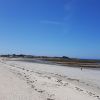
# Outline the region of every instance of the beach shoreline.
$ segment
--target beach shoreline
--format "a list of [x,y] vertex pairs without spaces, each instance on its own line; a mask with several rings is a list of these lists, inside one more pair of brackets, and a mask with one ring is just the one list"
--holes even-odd
[[[11,73],[12,73],[18,78],[26,84],[27,84],[28,87],[31,88],[33,95],[35,91],[35,97],[40,97],[37,99],[33,99],[34,97],[34,95],[29,99],[29,97],[27,100],[85,100],[100,100],[100,90],[98,85],[98,89],[94,86],[88,86],[92,84],[83,83],[85,82],[79,79],[81,78],[75,77],[71,77],[69,73],[73,74],[74,76],[74,73],[69,72],[68,75],[64,75],[64,73],[62,74],[58,72],[57,74],[57,70],[55,66],[57,66],[58,68],[59,69],[63,69],[61,65],[60,68],[58,66],[59,65],[54,65],[42,64],[34,63],[18,61],[10,61],[6,59],[7,60],[1,60],[0,65],[0,67],[4,66],[5,70],[6,69]],[[96,88],[92,90],[91,87],[92,87]],[[42,71],[40,67],[42,67],[43,70]],[[78,71],[81,72],[82,71],[78,69]],[[53,72],[52,70],[56,70],[56,71]],[[50,67],[49,69],[50,66],[52,69],[51,71]],[[14,100],[18,100],[20,99],[16,99]],[[80,75],[80,73],[79,72],[79,77]],[[60,71],[64,72],[61,70],[60,70]],[[91,79],[90,82],[92,82]],[[65,69],[68,70],[70,69]],[[85,84],[84,86],[82,85]],[[76,69],[75,71],[77,71]],[[14,90],[13,92],[15,92]],[[7,100],[9,100],[8,98]],[[45,69],[46,68],[48,69]],[[73,69],[72,70],[73,72]],[[9,95],[8,96],[9,98]]]

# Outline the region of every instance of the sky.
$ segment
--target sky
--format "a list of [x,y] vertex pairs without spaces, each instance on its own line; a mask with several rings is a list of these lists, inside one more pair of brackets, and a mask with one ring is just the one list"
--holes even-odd
[[56,56],[64,56],[82,58],[100,59],[100,0],[0,0],[0,54],[14,54],[12,53],[21,54],[30,54],[37,55]]

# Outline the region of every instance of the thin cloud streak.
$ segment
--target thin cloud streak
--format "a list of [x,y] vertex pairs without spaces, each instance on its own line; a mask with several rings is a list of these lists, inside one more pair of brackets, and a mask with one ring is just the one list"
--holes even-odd
[[40,21],[40,23],[49,24],[60,25],[62,24],[59,22],[46,20],[42,20],[44,21]]

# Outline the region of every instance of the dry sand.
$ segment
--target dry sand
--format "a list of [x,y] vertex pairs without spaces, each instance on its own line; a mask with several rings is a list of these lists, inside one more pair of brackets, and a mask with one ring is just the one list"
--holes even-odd
[[[51,65],[34,63],[25,62],[17,61],[9,61],[1,60],[0,65],[0,100],[100,100],[100,97],[99,86],[98,89],[94,86],[92,86],[93,88],[92,90],[90,86],[88,86],[82,85],[82,82],[78,79],[70,77],[70,75],[68,76],[64,76],[59,73],[56,73],[56,71],[54,71],[51,73],[50,69],[46,67],[48,69],[42,70],[40,70],[46,66],[53,68],[55,67],[55,65]],[[41,69],[37,66],[41,66],[42,67]],[[59,67],[62,69],[62,66]],[[74,73],[72,73],[73,75],[74,77]],[[80,77],[80,74],[79,75]],[[84,85],[84,82],[83,83]]]

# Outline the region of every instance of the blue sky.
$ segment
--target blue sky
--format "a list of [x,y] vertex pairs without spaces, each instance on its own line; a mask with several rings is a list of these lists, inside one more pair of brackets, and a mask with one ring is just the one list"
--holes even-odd
[[100,58],[100,0],[0,0],[0,54],[15,53],[21,54],[20,53],[39,55],[56,56],[63,56],[63,55],[71,57],[86,58]]

